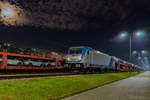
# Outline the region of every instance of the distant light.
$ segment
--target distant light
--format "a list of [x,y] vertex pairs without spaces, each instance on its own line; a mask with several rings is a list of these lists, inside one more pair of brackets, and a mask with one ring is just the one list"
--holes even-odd
[[143,54],[147,54],[149,52],[145,50],[142,50],[141,53]]
[[147,59],[147,57],[144,57],[144,59]]
[[137,37],[144,36],[146,34],[146,30],[139,30],[135,32],[135,34]]
[[133,55],[137,54],[137,51],[133,51]]
[[118,37],[123,38],[124,38],[128,37],[129,33],[127,32],[121,32],[120,36]]
[[141,36],[141,34],[142,33],[138,32],[137,31],[136,36]]
[[138,57],[139,60],[141,60],[141,57]]
[[145,52],[145,50],[140,51],[142,52],[143,55]]

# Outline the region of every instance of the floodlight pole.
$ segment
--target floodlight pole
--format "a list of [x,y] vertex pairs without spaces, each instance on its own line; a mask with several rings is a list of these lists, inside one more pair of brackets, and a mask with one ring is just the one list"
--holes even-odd
[[132,58],[132,37],[133,33],[131,33],[131,35],[129,37],[129,59],[131,62]]

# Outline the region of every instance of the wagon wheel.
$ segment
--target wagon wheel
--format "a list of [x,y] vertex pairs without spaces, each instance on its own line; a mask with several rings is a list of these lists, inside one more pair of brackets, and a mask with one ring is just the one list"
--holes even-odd
[[47,67],[50,67],[52,65],[48,64]]
[[31,63],[28,64],[29,67],[33,67],[33,64]]
[[46,66],[44,64],[40,64],[41,68],[42,67]]
[[22,63],[20,62],[16,64],[18,65],[16,66],[22,66]]

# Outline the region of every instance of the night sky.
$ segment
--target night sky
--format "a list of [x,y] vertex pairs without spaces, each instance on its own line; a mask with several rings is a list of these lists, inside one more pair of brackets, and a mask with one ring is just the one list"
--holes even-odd
[[150,50],[150,38],[149,34],[150,24],[150,5],[149,7],[150,1],[148,0],[11,0],[5,1],[6,0],[1,0],[0,7],[3,2],[6,2],[11,5],[17,10],[17,16],[15,20],[11,21],[3,20],[2,16],[0,19],[1,23],[0,24],[0,40],[5,41],[11,42],[15,42],[18,46],[23,47],[32,47],[39,48],[50,49],[55,51],[66,52],[68,47],[73,46],[80,46],[85,45],[109,54],[117,56],[127,60],[128,56],[128,40],[120,40],[115,38],[120,32],[125,30],[131,32],[138,29],[147,29],[147,36],[138,39],[134,38],[133,41],[133,49],[136,50],[144,50],[142,49]]

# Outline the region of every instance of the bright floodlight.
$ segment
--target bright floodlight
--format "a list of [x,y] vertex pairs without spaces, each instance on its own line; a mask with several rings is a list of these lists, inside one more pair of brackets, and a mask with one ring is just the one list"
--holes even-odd
[[137,53],[137,51],[133,51],[133,55],[136,55]]
[[126,38],[128,36],[128,32],[122,32],[119,37],[122,38]]
[[142,54],[146,54],[149,53],[145,50],[142,50],[141,52]]
[[147,33],[146,32],[145,30],[137,30],[139,31],[135,32],[135,35],[138,37],[143,36]]
[[141,60],[141,57],[138,57],[138,60]]
[[14,12],[13,8],[9,7],[10,6],[6,6],[1,9],[1,13],[4,18],[10,19],[14,17]]

